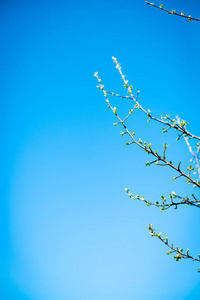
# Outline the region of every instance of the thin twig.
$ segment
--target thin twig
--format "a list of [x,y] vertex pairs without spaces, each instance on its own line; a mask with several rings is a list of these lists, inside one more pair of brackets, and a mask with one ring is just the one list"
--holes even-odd
[[[180,163],[178,167],[174,166],[170,161],[168,162],[165,158],[160,156],[157,152],[158,151],[153,151],[151,147],[151,143],[149,146],[143,144],[141,140],[137,141],[133,136],[135,134],[131,134],[126,126],[124,121],[121,119],[117,113],[117,111],[116,107],[112,107],[107,96],[107,92],[108,91],[104,90],[104,86],[101,84],[101,80],[98,76],[98,74],[96,71],[95,76],[99,81],[99,85],[98,88],[99,88],[103,91],[105,98],[106,96],[106,101],[108,104],[108,106],[113,112],[116,116],[119,121],[116,125],[121,124],[124,128],[126,132],[130,137],[132,140],[132,142],[126,144],[129,145],[134,143],[136,144],[146,152],[153,155],[153,156],[157,158],[157,162],[155,163],[160,164],[160,162],[161,162],[169,166],[178,172],[181,176],[185,177],[188,182],[189,183],[193,183],[195,186],[200,187],[200,182],[195,181],[193,178],[186,174],[181,170],[180,169]],[[122,74],[120,64],[117,63],[116,59],[117,58],[113,58],[114,60],[117,64],[117,67],[123,79],[125,84],[124,83],[125,88],[128,86],[128,91],[130,94],[132,98],[136,103],[145,113],[149,115],[149,113],[144,110],[140,105],[131,92],[131,86],[129,86],[128,85],[124,75]]]
[[[165,117],[162,117],[162,119],[160,119],[151,115],[150,113],[143,108],[133,95],[131,96],[124,96],[117,94],[113,92],[108,91],[104,89],[100,88],[101,89],[107,94],[118,97],[122,99],[128,99],[132,100],[137,104],[137,108],[141,109],[150,119],[154,120],[168,126],[170,126],[162,131],[165,132],[166,132],[171,128],[173,128],[181,132],[182,134],[178,137],[180,138],[183,134],[192,138],[196,139],[200,141],[200,137],[197,136],[191,133],[182,126],[181,127],[178,123],[174,124],[174,120],[170,119],[169,116]],[[168,120],[169,121],[165,121],[163,120],[164,118]]]
[[194,18],[189,15],[190,16],[186,16],[185,13],[178,13],[174,10],[169,11],[169,10],[164,9],[162,4],[159,6],[158,6],[153,3],[146,1],[145,1],[147,4],[159,9],[164,11],[168,13],[168,14],[172,14],[178,16],[186,18],[189,21],[193,20],[196,21],[200,21],[200,19],[198,18]]
[[[192,148],[188,140],[188,137],[186,136],[184,136],[184,141],[185,139],[186,144],[188,147],[190,154],[194,157],[196,162],[196,166],[199,178],[200,180],[200,162],[198,156],[198,152],[197,154],[193,152],[195,151],[192,150]],[[177,116],[176,115],[177,123],[180,124],[180,122],[181,122],[179,117]]]
[[[188,205],[200,208],[200,201],[195,198],[193,194],[192,193],[192,198],[193,196],[194,200],[191,200],[191,198],[185,197],[186,198],[178,196],[175,192],[172,192],[172,194],[170,194],[170,198],[171,202],[169,203],[166,202],[167,200],[168,199],[163,196],[161,196],[161,200],[163,203],[158,202],[160,201],[154,202],[152,202],[145,199],[145,197],[141,197],[138,195],[134,195],[128,190],[130,189],[125,188],[125,190],[129,197],[134,200],[138,200],[147,204],[147,206],[155,206],[162,209],[160,210],[163,211],[173,207],[174,207],[176,210],[179,205]],[[180,199],[182,200],[178,202],[174,202],[173,199]]]
[[[193,259],[191,260],[200,262],[200,258],[196,258],[190,255],[189,254],[189,249],[187,249],[187,253],[184,253],[182,248],[179,249],[178,247],[174,248],[173,244],[170,245],[167,237],[163,238],[161,237],[162,233],[157,234],[156,232],[155,234],[155,229],[153,228],[153,224],[149,224],[149,226],[148,228],[150,231],[151,236],[155,236],[159,238],[168,248],[170,248],[169,252],[167,252],[168,255],[172,253],[176,253],[177,254],[173,257],[178,261],[182,259]],[[200,269],[199,270],[200,272]]]

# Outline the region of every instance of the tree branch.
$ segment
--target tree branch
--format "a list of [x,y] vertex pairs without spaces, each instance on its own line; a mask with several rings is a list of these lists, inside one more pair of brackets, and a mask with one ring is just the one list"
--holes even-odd
[[[171,203],[167,203],[167,198],[163,196],[161,196],[161,204],[159,201],[153,202],[146,200],[145,197],[141,197],[138,195],[134,196],[129,190],[130,189],[125,188],[125,190],[129,197],[134,200],[138,200],[147,204],[147,206],[155,206],[161,208],[161,212],[162,211],[169,209],[170,207],[174,207],[176,210],[179,205],[189,205],[194,206],[198,208],[200,208],[200,201],[196,199],[196,197],[192,194],[193,199],[192,199],[188,197],[183,197],[179,196],[174,192],[173,192],[169,194]],[[174,202],[173,198],[174,199],[178,199],[182,200],[178,202]]]
[[178,13],[174,10],[172,10],[170,11],[163,8],[163,4],[162,4],[159,6],[155,5],[155,4],[148,1],[144,1],[148,4],[146,5],[150,5],[154,7],[162,10],[168,13],[168,14],[172,14],[178,16],[186,18],[188,21],[189,23],[192,20],[196,21],[200,21],[200,19],[198,18],[194,18],[189,15],[190,16],[186,16],[185,13]]
[[[177,246],[176,248],[172,245],[174,244],[170,245],[168,242],[168,237],[163,238],[161,237],[162,233],[157,234],[155,233],[155,229],[153,228],[153,224],[149,224],[148,230],[149,228],[150,232],[150,233],[152,237],[155,236],[159,238],[170,250],[167,252],[165,253],[168,254],[175,253],[174,258],[178,261],[182,259],[193,259],[191,260],[200,262],[200,254],[198,259],[188,254],[190,250],[188,248],[186,253],[184,253],[182,248],[179,249]],[[200,268],[199,267],[198,272],[200,272]]]
[[[151,119],[161,123],[165,125],[170,127],[166,129],[163,129],[163,132],[167,132],[170,128],[173,128],[181,132],[181,135],[185,135],[198,140],[200,141],[200,137],[196,136],[188,131],[186,128],[187,123],[185,120],[181,120],[180,124],[177,123],[175,119],[171,119],[169,115],[164,116],[166,117],[161,116],[161,119],[155,117],[151,115],[151,111],[149,109],[145,110],[137,100],[140,92],[139,90],[135,99],[134,95],[132,93],[132,86],[128,84],[128,80],[125,80],[125,75],[122,74],[120,64],[118,64],[117,59],[113,57],[114,62],[118,65],[115,67],[118,69],[123,81],[125,82],[124,86],[127,90],[127,93],[131,96],[122,96],[113,92],[110,92],[104,89],[104,87],[101,83],[101,79],[99,79],[97,71],[94,75],[98,80],[100,84],[99,86],[96,86],[103,91],[105,96],[107,97],[107,93],[114,96],[119,97],[122,99],[128,99],[133,100],[136,104],[133,109],[137,108],[141,110],[148,116],[149,120]],[[179,138],[180,140],[180,135]]]
[[[136,108],[140,108],[146,113],[147,113],[140,105],[138,102],[131,93],[130,91],[132,88],[126,83],[129,82],[123,78],[126,77],[122,74],[121,69],[119,64],[117,64],[117,66],[121,75],[122,75],[122,79],[124,79],[125,85],[124,85],[126,89],[126,84],[128,87],[128,91],[135,100],[133,100],[137,102],[134,108],[130,110],[128,116],[123,120],[121,119],[117,113],[117,109],[116,107],[112,107],[107,96],[107,91],[103,88],[105,87],[101,84],[101,80],[98,76],[98,75],[97,71],[94,76],[98,79],[99,83],[99,86],[96,86],[103,91],[105,98],[106,96],[106,101],[108,104],[108,108],[110,108],[116,116],[119,121],[118,123],[114,123],[114,125],[122,124],[124,128],[126,133],[129,135],[132,140],[132,142],[125,144],[129,145],[134,143],[141,148],[146,152],[153,155],[157,159],[155,163],[159,165],[164,165],[159,162],[165,163],[163,164],[169,166],[178,172],[181,176],[185,177],[188,183],[189,184],[193,182],[194,186],[200,187],[200,182],[194,180],[190,175],[190,171],[189,170],[189,175],[185,174],[180,168],[180,162],[178,166],[179,167],[174,166],[171,161],[168,162],[165,157],[165,152],[163,157],[160,156],[157,151],[153,151],[151,147],[151,144],[147,144],[145,141],[143,145],[143,143],[141,139],[140,138],[138,142],[134,137],[135,133],[130,133],[130,132],[125,124],[125,120],[129,117]],[[121,134],[124,135],[123,131]]]

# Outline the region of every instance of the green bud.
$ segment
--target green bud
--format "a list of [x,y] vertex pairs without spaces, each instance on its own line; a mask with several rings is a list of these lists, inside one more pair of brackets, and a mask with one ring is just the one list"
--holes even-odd
[[117,108],[115,106],[113,109],[114,114],[117,114]]

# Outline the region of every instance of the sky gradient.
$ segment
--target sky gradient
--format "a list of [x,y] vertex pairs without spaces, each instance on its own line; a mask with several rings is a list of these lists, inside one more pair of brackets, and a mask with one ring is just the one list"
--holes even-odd
[[[152,222],[158,232],[162,231],[176,247],[190,248],[191,254],[197,257],[200,252],[199,211],[192,207],[181,207],[176,210],[172,209],[161,213],[156,207],[147,207],[142,203],[129,199],[124,190],[127,186],[132,192],[153,201],[159,200],[161,195],[167,196],[173,190],[183,195],[190,195],[193,191],[183,179],[171,181],[176,174],[171,170],[157,166],[146,167],[145,162],[151,158],[134,146],[126,146],[127,138],[119,135],[122,128],[113,125],[115,117],[107,107],[102,92],[96,88],[98,82],[93,75],[97,70],[106,90],[126,95],[122,81],[110,57],[115,56],[122,65],[122,70],[133,86],[134,92],[141,91],[139,101],[156,116],[170,114],[173,118],[177,115],[189,122],[188,130],[199,135],[199,74],[200,22],[188,22],[184,19],[170,15],[146,5],[144,0],[70,1],[20,1],[0,1],[0,53],[1,153],[1,188],[0,300],[167,300],[199,300],[200,288],[200,276],[197,271],[200,266],[192,261],[177,261],[165,254],[167,250],[156,238],[150,238],[147,225]],[[189,163],[190,156],[183,139],[176,143],[176,133],[170,132],[163,135],[161,126],[152,122],[148,123],[142,113],[137,110],[127,124],[137,137],[152,143],[155,149],[162,149],[163,142],[169,143],[168,158],[174,162],[182,161],[185,168]],[[200,1],[168,1],[162,2],[166,8],[182,11],[200,18]],[[131,107],[132,103],[113,97],[109,99],[123,117]]]

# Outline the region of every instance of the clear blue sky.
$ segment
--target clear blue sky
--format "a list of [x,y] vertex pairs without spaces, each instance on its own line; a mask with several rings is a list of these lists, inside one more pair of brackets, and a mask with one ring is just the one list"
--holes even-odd
[[[157,209],[129,199],[124,190],[126,186],[134,193],[153,201],[159,200],[161,195],[167,196],[173,189],[184,196],[193,192],[183,180],[171,181],[175,173],[169,169],[156,166],[144,167],[149,157],[134,146],[126,146],[126,137],[120,137],[121,128],[113,126],[116,118],[106,106],[102,93],[96,87],[97,83],[93,75],[97,70],[107,89],[124,94],[122,81],[110,57],[115,56],[121,64],[124,72],[136,91],[141,90],[140,101],[145,108],[149,108],[155,116],[169,114],[174,118],[177,114],[188,121],[188,129],[195,134],[199,134],[199,78],[200,22],[188,22],[184,19],[170,15],[146,5],[143,0],[66,1],[62,0],[36,1],[7,0],[0,3],[0,49],[1,153],[0,157],[1,173],[1,192],[0,289],[0,300],[167,300],[199,300],[200,288],[200,275],[197,271],[200,266],[194,262],[185,260],[178,262],[164,253],[168,250],[155,238],[151,238],[148,231],[148,224],[153,223],[157,231],[162,231],[175,246],[189,248],[195,257],[200,253],[199,225],[200,227],[199,209],[185,207],[160,213]],[[146,122],[146,118],[138,111],[127,124],[142,139],[152,143],[155,148],[161,149],[164,141],[171,145],[168,154],[169,159],[175,161],[183,160],[187,166],[190,157],[183,140],[176,142],[174,133],[162,134],[162,128],[156,124]],[[166,8],[182,11],[200,18],[200,1],[168,1],[162,2]],[[111,97],[111,102],[123,116],[132,104]]]

